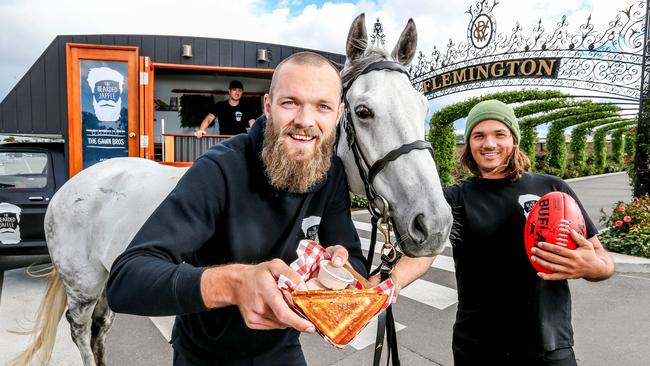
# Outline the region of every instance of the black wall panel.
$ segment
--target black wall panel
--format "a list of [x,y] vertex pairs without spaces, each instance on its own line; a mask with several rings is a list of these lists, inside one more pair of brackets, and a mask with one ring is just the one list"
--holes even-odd
[[10,132],[14,131],[18,131],[17,124],[17,120],[16,107],[17,103],[16,92],[16,88],[8,94],[3,103],[3,117],[2,115],[4,131]]
[[232,46],[232,59],[231,66],[238,66],[243,65],[245,64],[244,60],[245,54],[245,43],[241,41],[233,41]]
[[[58,134],[66,135],[68,129],[66,43],[100,44],[138,47],[140,56],[149,56],[152,62],[178,64],[256,68],[275,68],[281,60],[296,52],[303,50],[295,47],[253,42],[212,38],[142,35],[75,35],[71,36],[57,36],[41,56],[4,99],[0,103],[0,132],[13,133]],[[271,63],[257,62],[257,50],[261,48],[271,50]],[[182,58],[181,51],[183,43],[193,46],[193,58]],[[343,63],[345,59],[343,55],[322,53],[339,63]]]
[[181,42],[180,38],[176,37],[168,37],[168,63],[181,64]]
[[233,41],[229,40],[225,40],[221,39],[219,42],[219,66],[224,66],[228,67],[233,66],[232,61],[232,45]]
[[139,51],[141,56],[147,56],[153,58],[155,52],[155,48],[154,37],[148,36],[129,36],[129,41],[130,43],[139,45],[141,47]]
[[220,55],[219,48],[219,40],[217,39],[208,39],[207,42],[207,61],[206,65],[212,66],[216,66],[220,65],[219,60]]
[[169,60],[167,52],[167,38],[162,36],[155,36],[155,53],[153,58],[155,62],[165,63],[169,63]]
[[194,65],[207,65],[207,40],[204,38],[198,38],[194,40],[193,55]]
[[45,93],[45,55],[42,55],[35,64],[32,70],[30,83],[31,97],[31,114],[32,132],[39,131],[47,131],[45,108],[46,104]]
[[31,84],[27,82],[18,84],[17,90],[17,128],[18,132],[22,132],[29,133],[33,132],[32,128],[31,103]]

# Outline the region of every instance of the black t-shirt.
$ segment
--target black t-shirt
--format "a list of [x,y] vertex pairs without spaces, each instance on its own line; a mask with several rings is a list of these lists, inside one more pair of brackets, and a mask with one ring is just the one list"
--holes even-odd
[[572,196],[579,204],[587,225],[587,238],[594,236],[597,230],[571,188],[559,178],[552,176],[526,173],[518,180],[512,183],[507,179],[484,179],[473,177],[453,186],[445,188],[444,192],[454,214],[454,226],[451,237],[455,264],[459,303],[454,330],[454,350],[465,352],[498,352],[539,353],[573,345],[573,332],[571,322],[571,298],[567,281],[546,281],[539,278],[527,257],[523,240],[523,232],[526,216],[540,197],[552,191],[562,191]]
[[216,118],[219,124],[219,133],[223,135],[234,135],[242,133],[246,133],[246,129],[248,127],[248,120],[257,118],[255,117],[253,109],[246,103],[241,102],[236,106],[232,107],[227,100],[225,101],[217,102],[214,106],[211,112]]

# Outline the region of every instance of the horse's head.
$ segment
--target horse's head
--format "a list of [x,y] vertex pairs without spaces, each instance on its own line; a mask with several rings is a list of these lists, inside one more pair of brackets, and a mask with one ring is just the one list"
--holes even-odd
[[[400,236],[397,241],[406,255],[413,257],[430,256],[441,252],[448,239],[452,221],[451,211],[444,198],[435,163],[429,150],[430,146],[422,141],[424,137],[424,124],[428,107],[427,99],[413,88],[404,66],[410,63],[416,53],[417,33],[413,20],[409,21],[391,55],[384,50],[367,46],[367,37],[364,15],[360,14],[354,21],[349,32],[346,48],[347,60],[342,72],[347,110],[338,146],[337,153],[343,160],[351,190],[356,194],[367,195],[364,180],[370,184],[370,195],[375,207],[383,209],[383,197],[388,203],[396,231]],[[357,159],[351,143],[358,144]]]

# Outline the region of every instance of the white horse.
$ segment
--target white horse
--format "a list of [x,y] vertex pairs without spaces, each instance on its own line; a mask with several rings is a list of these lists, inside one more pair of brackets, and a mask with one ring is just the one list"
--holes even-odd
[[[125,249],[145,221],[174,187],[186,169],[168,167],[148,160],[135,158],[114,158],[95,165],[74,176],[57,192],[50,203],[45,219],[46,238],[54,269],[34,327],[34,343],[14,360],[14,365],[26,365],[37,354],[42,364],[47,364],[51,354],[58,323],[67,306],[66,317],[70,324],[73,341],[78,347],[85,366],[105,364],[104,340],[115,316],[106,303],[105,287],[109,271],[115,258]],[[392,150],[423,138],[427,100],[413,89],[406,74],[392,70],[365,71],[367,65],[382,61],[395,61],[391,64],[407,65],[414,57],[417,37],[414,23],[410,19],[391,56],[380,50],[368,49],[363,13],[352,23],[347,42],[347,62],[342,72],[347,87],[346,98],[360,150],[371,165]],[[409,256],[430,256],[440,252],[448,238],[452,220],[449,207],[444,199],[433,159],[428,151],[412,150],[401,154],[380,171],[373,183],[375,191],[389,202],[396,228],[402,235],[399,241],[405,254]],[[347,133],[342,127],[337,153],[343,160],[351,189],[358,194],[364,194],[365,190],[354,156],[347,143]]]

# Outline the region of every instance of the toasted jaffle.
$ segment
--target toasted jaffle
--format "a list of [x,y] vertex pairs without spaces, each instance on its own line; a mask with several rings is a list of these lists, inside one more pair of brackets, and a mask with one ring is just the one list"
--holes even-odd
[[378,293],[370,289],[365,290],[345,289],[343,290],[323,290],[295,291],[291,293],[293,301],[316,327],[334,343],[342,345],[347,344],[380,309],[387,299],[387,295]]

